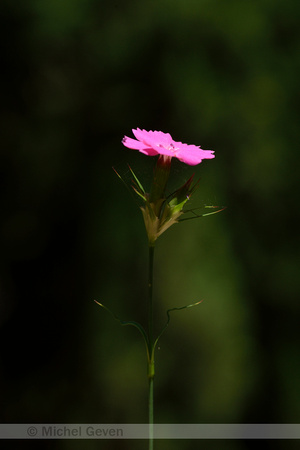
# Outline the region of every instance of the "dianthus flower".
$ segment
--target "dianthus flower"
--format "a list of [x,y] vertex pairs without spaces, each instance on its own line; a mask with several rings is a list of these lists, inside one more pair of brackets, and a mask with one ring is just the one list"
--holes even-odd
[[124,136],[122,143],[128,148],[137,150],[149,156],[163,155],[170,158],[175,157],[187,164],[192,166],[201,163],[203,159],[210,159],[214,158],[214,151],[201,149],[200,146],[186,144],[181,142],[174,141],[169,133],[165,133],[160,131],[148,131],[137,128],[132,130],[133,133],[136,139]]

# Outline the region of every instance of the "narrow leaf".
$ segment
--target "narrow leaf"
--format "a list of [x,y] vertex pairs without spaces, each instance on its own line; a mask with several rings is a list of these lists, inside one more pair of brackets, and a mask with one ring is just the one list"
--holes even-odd
[[93,301],[100,306],[112,315],[114,319],[118,321],[122,326],[128,326],[126,325],[132,326],[138,329],[142,335],[144,339],[146,345],[148,360],[149,358],[149,340],[145,330],[143,326],[137,322],[133,321],[126,321],[122,320],[117,316],[108,308],[104,305],[95,300]]
[[154,358],[154,351],[157,344],[159,340],[168,326],[170,321],[170,313],[173,311],[177,310],[181,310],[189,308],[196,306],[198,306],[204,300],[201,300],[197,302],[189,305],[187,305],[180,307],[175,307],[168,310],[167,311],[167,321],[160,333],[156,339],[153,346],[151,358]]
[[[219,210],[208,213],[198,214],[194,211],[196,211],[196,209],[200,209],[200,207],[198,208],[193,209],[189,210],[185,210],[184,213],[190,213],[194,215],[193,217],[190,217],[179,219],[178,222],[181,222],[207,216],[211,215],[216,214],[226,209],[228,207],[224,206],[226,207],[221,207]],[[205,208],[219,208],[216,206],[205,206]]]
[[142,185],[135,174],[131,167],[128,164],[129,169],[133,176],[135,181],[139,188],[142,193],[145,194],[145,191]]

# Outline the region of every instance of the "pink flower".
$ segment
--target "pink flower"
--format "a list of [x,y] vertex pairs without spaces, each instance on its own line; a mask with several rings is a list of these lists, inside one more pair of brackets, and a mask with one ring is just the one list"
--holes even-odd
[[202,162],[203,159],[210,159],[214,158],[214,151],[208,150],[202,150],[200,146],[190,145],[180,142],[174,141],[169,133],[164,133],[160,131],[148,131],[137,128],[132,130],[137,140],[124,136],[122,142],[126,147],[137,150],[149,156],[163,155],[170,157],[176,157],[181,161],[189,165],[196,165]]

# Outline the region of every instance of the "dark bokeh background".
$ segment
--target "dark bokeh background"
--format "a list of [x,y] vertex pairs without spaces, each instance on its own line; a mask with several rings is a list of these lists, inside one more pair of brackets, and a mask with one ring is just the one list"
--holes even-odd
[[[1,5],[1,147],[0,172],[1,220],[0,327],[1,357],[1,421],[9,423],[142,423],[147,421],[147,383],[144,345],[135,329],[121,327],[92,301],[100,300],[125,319],[145,320],[147,243],[140,212],[111,168],[115,166],[126,179],[128,162],[142,179],[149,180],[154,160],[122,147],[121,138],[135,127],[170,132],[174,139],[215,150],[216,158],[193,168],[174,163],[174,179],[182,182],[194,171],[202,179],[193,205],[218,204],[229,206],[224,213],[174,226],[158,242],[156,251],[155,290],[157,324],[163,323],[166,308],[205,299],[197,309],[174,313],[157,355],[156,421],[160,423],[300,423],[299,240],[299,131],[300,5],[296,0],[212,1],[182,0],[138,1],[60,0],[2,0]],[[62,441],[43,441],[44,448],[135,449],[145,448],[146,442]],[[238,450],[252,448],[254,442],[161,442],[157,442],[157,449],[229,448]],[[287,442],[264,442],[265,448],[286,448]],[[33,448],[33,441],[24,441],[21,446]]]

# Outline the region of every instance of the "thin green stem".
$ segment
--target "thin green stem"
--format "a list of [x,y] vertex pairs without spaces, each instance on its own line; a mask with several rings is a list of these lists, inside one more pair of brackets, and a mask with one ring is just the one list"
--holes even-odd
[[152,376],[152,378],[149,378],[149,450],[153,450],[153,424],[154,420],[153,413],[153,383],[154,380]]
[[154,350],[153,327],[153,276],[154,254],[154,246],[149,244],[149,268],[148,289],[149,289],[148,318],[149,347],[148,375],[149,383],[149,450],[153,450],[153,424],[154,420],[153,403],[154,376]]
[[150,356],[151,354],[153,346],[153,274],[154,252],[154,246],[149,246],[149,268],[148,287],[149,291],[148,316],[148,328],[149,336],[150,352]]

